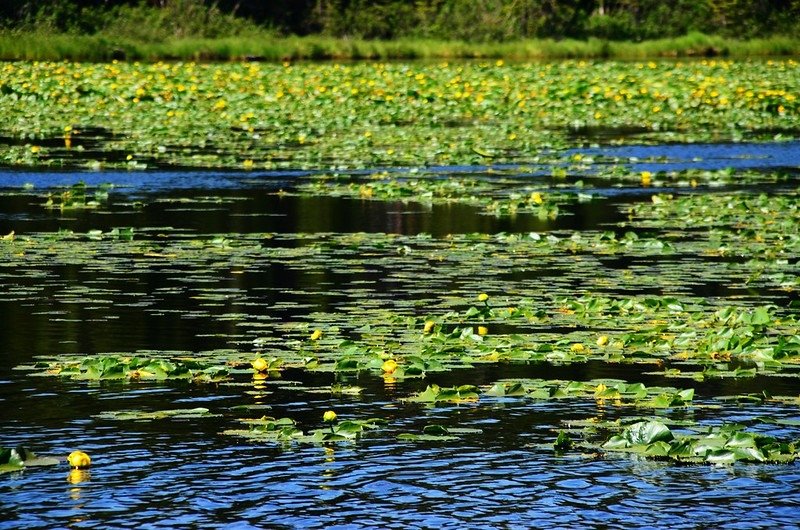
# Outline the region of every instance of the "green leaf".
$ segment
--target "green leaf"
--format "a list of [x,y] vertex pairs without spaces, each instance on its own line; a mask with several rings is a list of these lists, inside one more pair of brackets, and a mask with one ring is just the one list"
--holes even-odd
[[736,455],[732,451],[724,450],[716,450],[709,453],[705,456],[705,460],[709,463],[719,465],[730,465],[736,462]]
[[725,444],[726,447],[733,448],[756,448],[757,446],[756,436],[751,433],[743,432],[735,432],[731,437]]
[[626,428],[623,432],[622,436],[627,440],[629,444],[634,445],[642,444],[644,445],[651,444],[658,441],[669,441],[674,438],[672,433],[666,425],[657,421],[648,421],[646,422],[638,422]]
[[431,424],[433,425],[428,425],[423,428],[423,434],[431,436],[444,436],[449,434],[448,429],[441,425]]
[[348,359],[347,358],[338,360],[335,364],[335,371],[354,371],[359,369],[359,364],[358,360],[354,359]]
[[420,402],[428,402],[432,403],[436,401],[440,393],[440,388],[436,385],[429,385],[426,390],[413,396],[408,398],[409,401]]
[[570,436],[564,431],[560,431],[553,445],[556,451],[565,451],[571,449],[573,445],[573,442]]
[[664,441],[658,441],[648,445],[644,451],[644,454],[649,457],[666,457],[669,455],[672,448],[670,444]]
[[758,307],[753,311],[751,316],[750,323],[754,325],[767,325],[772,321],[768,308],[762,307]]
[[612,450],[618,450],[627,448],[630,444],[626,437],[621,435],[614,435],[601,446],[605,449]]

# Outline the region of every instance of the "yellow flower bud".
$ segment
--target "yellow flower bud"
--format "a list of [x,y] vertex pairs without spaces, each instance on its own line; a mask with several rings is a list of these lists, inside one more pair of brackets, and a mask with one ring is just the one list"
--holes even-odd
[[477,331],[478,335],[483,336],[487,335],[488,333],[488,328],[484,326],[478,326]]
[[392,359],[388,359],[383,363],[381,368],[385,373],[389,374],[394,373],[398,366],[398,363]]
[[324,413],[323,417],[323,421],[326,422],[330,423],[335,421],[337,417],[336,413],[331,410],[329,410]]
[[609,339],[607,335],[601,335],[596,339],[596,344],[601,347],[603,347],[607,345],[609,341]]
[[480,293],[477,298],[479,302],[485,302],[488,300],[489,296],[489,295],[485,293]]
[[322,336],[322,331],[318,329],[315,329],[310,337],[310,340],[315,341],[321,338]]
[[430,333],[435,325],[435,321],[429,320],[425,322],[423,329],[423,333]]
[[69,465],[74,468],[79,469],[89,467],[91,464],[91,459],[88,454],[82,451],[72,451],[67,458]]
[[258,372],[262,372],[266,371],[268,367],[268,363],[262,358],[258,357],[255,361],[252,362],[252,367]]

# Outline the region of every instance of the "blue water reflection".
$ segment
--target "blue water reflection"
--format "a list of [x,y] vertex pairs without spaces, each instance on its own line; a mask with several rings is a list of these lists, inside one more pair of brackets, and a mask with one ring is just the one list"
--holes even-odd
[[[620,164],[634,171],[668,171],[737,169],[782,169],[797,170],[800,166],[800,141],[766,143],[747,143],[678,144],[606,146],[566,150],[562,153],[568,157],[577,154],[594,157],[599,165]],[[254,186],[267,186],[277,188],[290,185],[297,180],[310,175],[336,172],[332,170],[288,170],[239,172],[235,171],[87,171],[83,172],[33,171],[0,171],[0,188],[18,188],[26,184],[38,189],[68,187],[81,180],[91,187],[111,182],[116,188],[130,192],[152,192],[193,189],[231,189]],[[411,169],[446,175],[453,173],[485,173],[492,170],[508,171],[523,168],[518,177],[546,176],[551,174],[553,165],[509,164],[466,166],[434,166],[422,168],[376,168],[346,171],[347,174],[366,175],[381,171],[404,173]],[[590,167],[588,174],[594,173]]]
[[[530,420],[530,410],[520,403],[508,405],[494,415],[503,424],[526,422],[524,429],[508,433],[498,432],[494,442],[477,439],[455,443],[402,444],[376,434],[356,445],[331,448],[298,446],[281,448],[221,439],[199,428],[194,437],[174,427],[172,434],[153,434],[150,427],[133,425],[125,432],[110,432],[97,426],[38,432],[39,443],[59,449],[67,438],[93,452],[97,465],[74,481],[66,469],[35,469],[0,479],[3,502],[1,528],[366,528],[582,528],[586,527],[687,528],[758,528],[768,521],[771,527],[790,528],[797,524],[800,513],[800,469],[796,466],[739,466],[732,468],[682,466],[621,456],[598,459],[587,453],[560,457],[537,444],[550,439],[549,427]],[[564,417],[576,414],[569,404],[553,404],[552,414]],[[797,411],[786,409],[769,411],[776,417],[792,417]],[[11,428],[7,439],[27,439],[27,434]]]

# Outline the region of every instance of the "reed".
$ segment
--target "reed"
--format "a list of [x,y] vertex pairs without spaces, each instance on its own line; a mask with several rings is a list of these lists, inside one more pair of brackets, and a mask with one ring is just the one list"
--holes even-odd
[[271,33],[219,38],[179,38],[156,42],[146,42],[100,34],[86,36],[57,33],[6,31],[0,33],[0,60],[78,61],[101,62],[115,59],[152,61],[161,60],[233,61],[246,60],[278,61],[293,60],[409,60],[418,59],[439,60],[484,58],[517,60],[582,59],[643,59],[647,58],[720,56],[739,57],[800,56],[800,38],[779,36],[743,41],[695,33],[682,37],[635,42],[607,41],[598,39],[578,40],[555,40],[547,39],[486,43],[421,39],[373,40],[343,39],[320,36],[296,37],[277,37]]

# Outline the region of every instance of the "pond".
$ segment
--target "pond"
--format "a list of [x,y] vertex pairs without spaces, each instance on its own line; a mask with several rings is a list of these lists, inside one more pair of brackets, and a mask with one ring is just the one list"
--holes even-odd
[[[800,521],[800,468],[795,460],[800,438],[800,345],[797,306],[800,217],[797,210],[800,142],[594,146],[573,149],[546,163],[378,169],[372,171],[0,172],[0,447],[22,447],[63,461],[55,465],[25,467],[0,474],[0,528],[569,528],[607,526],[698,528],[792,527]],[[91,455],[92,467],[72,471],[63,459],[77,448]],[[635,425],[660,433],[636,439]]]

